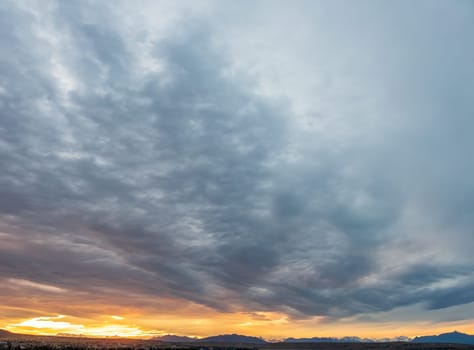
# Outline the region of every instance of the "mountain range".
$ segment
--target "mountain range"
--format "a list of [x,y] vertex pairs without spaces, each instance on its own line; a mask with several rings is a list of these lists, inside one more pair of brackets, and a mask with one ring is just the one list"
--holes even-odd
[[166,335],[153,338],[153,340],[155,340],[165,342],[177,343],[181,342],[185,343],[189,342],[193,342],[197,340],[197,338],[195,338],[184,336],[180,336],[169,334]]
[[314,343],[325,342],[323,343],[330,342],[374,342],[374,339],[345,336],[347,337],[338,338],[332,337],[323,337],[301,338],[288,338],[283,342],[290,343]]
[[154,340],[162,341],[167,342],[189,342],[212,343],[217,343],[250,344],[263,344],[267,342],[261,338],[249,336],[240,335],[236,334],[223,334],[225,335],[220,335],[197,339],[197,338],[186,337],[184,336],[167,335],[159,337],[155,337]]
[[[374,339],[354,337],[343,337],[339,338],[327,337],[297,338],[287,338],[282,343],[363,343],[386,342],[403,342],[424,343],[451,344],[463,344],[474,345],[474,335],[471,335],[454,331],[455,332],[445,333],[438,335],[422,336],[416,337],[411,340],[406,337],[402,337],[386,339]],[[212,336],[205,338],[195,338],[168,334],[163,336],[153,338],[152,340],[171,343],[216,343],[239,344],[264,344],[268,343],[264,339],[257,337],[234,334],[228,334]],[[12,333],[8,331],[0,329],[0,338],[36,337],[29,335]],[[71,337],[74,335],[67,335],[63,334],[57,336],[66,336]]]
[[[470,335],[454,331],[455,332],[441,334],[436,336],[422,336],[412,339],[402,336],[394,338],[374,339],[349,336],[339,338],[331,337],[294,338],[287,338],[282,342],[289,343],[331,343],[335,342],[340,343],[363,343],[386,342],[404,342],[427,343],[442,343],[465,344],[474,345],[474,335]],[[200,339],[173,335],[167,335],[154,338],[154,340],[169,342],[194,342],[209,343],[213,342],[226,343],[240,343],[263,344],[267,342],[261,338],[247,336],[234,334],[224,334]]]
[[355,336],[346,336],[341,338],[331,337],[323,337],[301,338],[288,338],[283,342],[288,343],[329,343],[333,342],[344,343],[364,343],[385,342],[410,342],[411,340],[410,338],[403,336],[392,338],[375,339],[367,338],[362,338]]

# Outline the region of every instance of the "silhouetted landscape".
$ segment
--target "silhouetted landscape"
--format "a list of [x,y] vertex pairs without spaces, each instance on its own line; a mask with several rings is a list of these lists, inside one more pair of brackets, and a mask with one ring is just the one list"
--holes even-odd
[[348,349],[363,350],[423,350],[474,349],[474,336],[456,332],[442,334],[438,336],[429,336],[417,337],[410,341],[375,341],[371,340],[345,337],[341,338],[312,338],[296,339],[292,338],[278,342],[268,342],[261,338],[234,334],[220,335],[200,339],[181,336],[167,335],[146,340],[114,337],[104,338],[95,338],[63,336],[46,336],[18,334],[0,330],[0,350],[80,350],[84,349],[133,350],[161,350],[165,349],[180,350],[299,350],[344,350]]

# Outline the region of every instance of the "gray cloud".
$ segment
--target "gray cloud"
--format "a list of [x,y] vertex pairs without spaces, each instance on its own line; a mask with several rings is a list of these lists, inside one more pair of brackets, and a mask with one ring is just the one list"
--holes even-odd
[[[443,7],[439,2],[382,6],[364,2],[347,20],[348,27],[309,28],[304,38],[327,34],[334,42],[320,44],[327,49],[318,60],[322,76],[328,76],[338,93],[322,92],[321,118],[311,119],[320,129],[302,127],[307,116],[297,114],[298,98],[269,96],[261,91],[266,72],[256,64],[243,73],[237,63],[251,61],[254,53],[242,51],[238,58],[233,34],[240,24],[217,4],[213,5],[220,19],[200,14],[184,14],[157,33],[137,22],[135,31],[124,19],[125,4],[110,9],[106,4],[75,2],[16,4],[7,1],[0,6],[1,45],[0,72],[0,231],[5,244],[0,246],[0,277],[22,279],[91,294],[109,293],[112,285],[151,303],[153,297],[178,297],[225,311],[281,310],[297,317],[319,315],[337,318],[422,303],[432,310],[472,302],[472,257],[466,249],[472,241],[473,168],[469,161],[472,102],[472,47],[468,39],[473,29],[463,1],[451,6],[445,25],[436,19]],[[329,62],[340,54],[355,56],[347,75],[356,74],[354,91],[363,96],[350,103],[349,91],[337,86],[337,79],[346,79],[344,68]],[[319,11],[335,18],[338,8],[300,3],[310,27],[312,14],[319,18]],[[308,41],[303,49],[283,41],[275,49],[315,54]],[[366,17],[383,13],[372,27],[357,27]],[[381,78],[363,75],[370,64]],[[277,14],[290,5],[279,2],[272,11]],[[308,63],[291,66],[300,74]],[[256,28],[255,39],[269,34]],[[275,62],[264,60],[263,65],[273,69]],[[218,30],[228,25],[229,35]],[[335,106],[324,105],[324,96]],[[427,15],[422,22],[416,15]]]

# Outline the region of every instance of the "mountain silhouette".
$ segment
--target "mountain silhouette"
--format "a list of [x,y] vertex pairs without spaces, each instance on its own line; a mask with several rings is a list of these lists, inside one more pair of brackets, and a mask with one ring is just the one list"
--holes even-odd
[[0,337],[6,337],[14,335],[15,334],[8,331],[1,329],[0,330]]
[[438,335],[426,336],[422,336],[414,338],[411,342],[420,343],[448,343],[465,344],[474,345],[474,335],[469,335],[455,331],[450,333],[445,333]]
[[224,334],[226,335],[221,335],[213,336],[201,339],[198,340],[198,342],[208,343],[212,342],[227,343],[232,343],[239,344],[237,343],[259,344],[263,344],[267,342],[262,339],[262,338],[247,336],[235,334]]
[[[212,336],[200,339],[191,337],[168,334],[163,336],[154,337],[152,340],[173,343],[211,343],[234,344],[267,344],[265,340],[259,337],[248,336],[236,334],[227,334]],[[366,343],[389,342],[409,342],[408,338],[404,337],[377,339],[362,338],[354,336],[346,336],[341,338],[329,337],[293,338],[288,338],[283,341],[285,343]],[[474,335],[471,335],[454,331],[455,332],[445,333],[437,335],[421,336],[415,338],[411,340],[412,343],[462,344],[470,345],[474,345]],[[0,339],[11,338],[23,339],[24,337],[35,338],[39,336],[13,333],[6,330],[0,329]],[[56,336],[72,336],[67,334],[59,334]],[[86,340],[88,336],[80,336]]]
[[283,342],[290,343],[317,343],[324,342],[322,343],[335,342],[346,342],[350,343],[367,342],[373,342],[373,340],[371,339],[355,337],[356,336],[348,336],[340,338],[330,337],[323,337],[301,338],[288,338]]
[[180,336],[168,334],[163,336],[155,337],[152,339],[154,340],[166,342],[176,342],[174,343],[183,342],[193,342],[197,340],[196,338],[193,338],[185,336]]

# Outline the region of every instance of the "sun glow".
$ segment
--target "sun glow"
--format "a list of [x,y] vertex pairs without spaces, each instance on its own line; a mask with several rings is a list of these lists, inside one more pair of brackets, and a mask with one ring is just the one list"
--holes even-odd
[[80,328],[85,326],[81,325],[74,325],[68,322],[60,321],[56,321],[64,318],[64,315],[60,315],[53,317],[38,317],[26,320],[12,326],[21,327],[26,327],[42,329],[46,329],[59,330],[75,328],[79,327]]
[[[39,335],[81,336],[98,338],[105,337],[117,337],[145,339],[167,334],[173,334],[200,338],[218,334],[237,333],[252,336],[260,336],[268,340],[280,340],[290,337],[300,338],[307,337],[332,337],[355,336],[379,339],[387,337],[394,337],[402,335],[412,337],[430,332],[438,334],[456,329],[461,332],[472,333],[472,324],[464,321],[457,321],[435,324],[425,321],[412,322],[408,328],[404,322],[394,322],[379,324],[359,322],[355,319],[346,319],[335,322],[319,317],[295,319],[284,313],[278,312],[261,311],[226,313],[222,313],[200,308],[192,312],[188,308],[188,314],[181,313],[177,310],[169,313],[151,314],[144,313],[131,309],[116,309],[117,312],[106,312],[94,315],[90,314],[79,315],[61,314],[39,316],[22,319],[17,318],[10,321],[4,320],[0,327],[16,333]],[[0,306],[0,311],[13,312]]]
[[[80,335],[92,337],[148,337],[155,334],[143,331],[140,327],[120,324],[110,324],[106,321],[103,325],[98,324],[86,325],[65,320],[69,316],[61,315],[51,317],[47,316],[31,318],[15,324],[8,325],[6,328],[12,332],[36,334],[47,335]],[[117,320],[123,320],[124,317],[114,315],[109,317]]]

